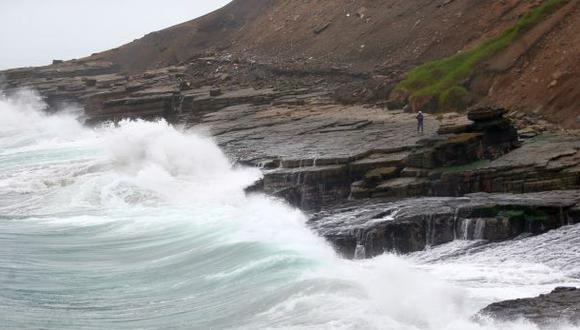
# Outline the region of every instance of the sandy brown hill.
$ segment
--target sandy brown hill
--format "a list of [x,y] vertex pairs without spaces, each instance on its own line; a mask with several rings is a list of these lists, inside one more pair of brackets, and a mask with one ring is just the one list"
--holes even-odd
[[[497,1],[463,0],[234,0],[223,8],[200,18],[160,31],[151,33],[140,39],[126,45],[88,57],[74,63],[113,63],[116,70],[131,74],[178,64],[187,64],[196,58],[228,54],[251,63],[255,61],[275,68],[308,70],[315,69],[370,73],[376,76],[388,76],[389,82],[403,78],[408,71],[418,65],[437,59],[445,58],[477,47],[487,40],[499,35],[532,10],[548,2],[565,0],[505,0]],[[542,20],[541,24],[528,31],[512,45],[475,69],[465,84],[479,99],[488,98],[491,102],[521,111],[538,113],[550,120],[569,128],[580,128],[580,32],[580,0],[567,0],[565,5]]]
[[[300,1],[278,0],[235,0],[222,9],[195,20],[154,33],[122,47],[92,56],[91,59],[112,61],[129,73],[185,62],[192,58],[217,53],[229,53],[246,59],[283,66],[298,66],[302,68],[332,68],[400,75],[416,65],[432,60],[449,56],[473,47],[505,30],[527,11],[542,4],[542,0],[513,0],[491,1],[467,0],[308,0]],[[489,95],[492,102],[525,111],[538,113],[566,127],[578,127],[580,111],[579,98],[580,18],[578,0],[569,0],[570,4],[553,15],[553,22],[537,29],[519,43],[496,56],[486,70],[479,70],[481,76],[473,87],[482,96]]]
[[580,6],[579,1],[571,1],[569,5],[539,25],[521,40],[493,59],[490,64],[488,76],[492,77],[488,83],[486,92],[492,102],[515,110],[521,110],[540,114],[550,121],[555,122],[566,128],[580,128]]
[[139,71],[150,68],[175,64],[193,57],[210,52],[229,52],[267,62],[281,62],[298,61],[320,66],[345,66],[355,70],[400,69],[435,58],[451,55],[503,29],[533,5],[534,1],[515,0],[493,1],[465,0],[331,0],[290,1],[286,0],[235,0],[224,8],[198,19],[164,30],[152,33],[134,42],[93,57],[110,60],[121,65],[126,71]]

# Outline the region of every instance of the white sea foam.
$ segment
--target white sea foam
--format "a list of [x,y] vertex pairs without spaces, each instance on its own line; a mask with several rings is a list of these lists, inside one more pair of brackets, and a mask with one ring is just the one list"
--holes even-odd
[[235,167],[210,138],[173,127],[165,122],[126,121],[93,129],[82,127],[71,114],[49,115],[42,113],[44,105],[36,94],[24,91],[12,98],[0,97],[0,240],[0,318],[5,328],[90,328],[150,329],[167,328],[203,329],[536,329],[526,322],[480,324],[469,320],[475,312],[496,297],[491,290],[503,293],[502,298],[521,296],[537,290],[540,283],[546,291],[571,279],[554,264],[535,263],[528,260],[501,263],[488,256],[438,261],[429,257],[444,253],[438,248],[409,257],[386,255],[370,260],[350,261],[340,259],[326,242],[306,227],[306,215],[278,200],[260,195],[246,196],[242,189],[260,177],[259,170]]

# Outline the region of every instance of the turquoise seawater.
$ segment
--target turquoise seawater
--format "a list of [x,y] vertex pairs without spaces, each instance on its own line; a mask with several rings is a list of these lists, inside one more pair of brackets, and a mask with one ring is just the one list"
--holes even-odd
[[[209,137],[173,127],[164,122],[128,121],[96,128],[84,128],[71,113],[49,116],[42,113],[43,101],[33,92],[25,91],[10,97],[0,96],[0,328],[5,329],[535,329],[532,325],[516,320],[508,324],[470,322],[470,316],[494,300],[536,295],[562,284],[576,283],[579,260],[568,260],[565,265],[536,258],[528,261],[518,245],[498,245],[454,259],[443,257],[451,251],[470,249],[465,241],[404,257],[388,255],[365,261],[348,261],[337,257],[332,248],[305,225],[306,215],[278,200],[262,195],[245,196],[243,189],[261,176],[257,169],[235,167]],[[560,237],[576,237],[571,228],[560,230]],[[558,245],[564,250],[576,242],[564,238]]]

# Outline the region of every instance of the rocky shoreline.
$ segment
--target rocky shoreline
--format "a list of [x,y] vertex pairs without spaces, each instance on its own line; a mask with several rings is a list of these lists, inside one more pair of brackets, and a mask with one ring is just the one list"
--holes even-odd
[[483,105],[474,106],[467,114],[426,115],[425,133],[417,133],[415,116],[394,104],[370,101],[381,87],[365,91],[367,103],[346,104],[343,99],[361,91],[344,89],[346,83],[369,81],[373,77],[334,70],[315,72],[302,72],[242,61],[227,56],[195,59],[186,64],[132,75],[121,73],[114,64],[103,62],[67,62],[45,67],[3,71],[5,93],[12,93],[21,88],[31,88],[41,92],[49,105],[48,111],[57,111],[64,104],[77,104],[85,109],[87,123],[93,125],[109,120],[117,121],[126,118],[163,119],[190,129],[207,131],[229,156],[239,164],[260,167],[264,174],[263,179],[247,190],[280,197],[311,214],[309,225],[334,245],[338,252],[346,258],[370,258],[386,252],[409,253],[456,240],[502,241],[525,235],[539,235],[553,229],[580,222],[580,138],[555,131],[538,134],[519,134],[504,109]]
[[[242,61],[228,56],[195,59],[185,65],[147,71],[136,75],[122,74],[114,64],[103,62],[65,62],[46,67],[17,69],[2,72],[6,94],[22,88],[34,88],[44,96],[53,112],[64,104],[78,104],[85,109],[87,123],[94,124],[108,120],[120,120],[124,118],[161,118],[192,129],[208,131],[229,156],[238,163],[262,168],[265,178],[248,189],[283,198],[304,210],[314,212],[327,209],[341,210],[336,206],[347,202],[363,204],[368,200],[378,205],[386,201],[430,197],[458,197],[481,192],[491,194],[523,194],[580,188],[580,138],[556,132],[548,132],[523,140],[504,109],[483,105],[473,106],[466,115],[457,114],[427,115],[424,133],[417,132],[414,115],[380,102],[361,104],[344,104],[339,102],[336,91],[348,81],[363,81],[369,78],[340,71],[302,72]],[[442,227],[434,226],[433,242],[446,241],[451,234],[449,220],[454,216],[445,214],[449,221]],[[405,247],[399,247],[399,251],[423,249],[427,242],[413,242],[410,238]],[[369,255],[383,252],[369,247]],[[504,231],[499,237],[512,237]],[[556,209],[562,203],[553,200]],[[547,229],[556,227],[551,223]]]
[[456,198],[452,197],[443,198],[439,197],[416,198],[390,201],[368,200],[335,207],[314,214],[309,223],[312,228],[332,243],[345,258],[370,258],[388,252],[404,254],[422,250],[459,239],[464,240],[483,240],[491,242],[511,239],[521,235],[538,235],[565,225],[574,225],[580,222],[580,190],[571,190],[524,194],[498,194],[478,193]]
[[519,299],[499,302],[492,304],[481,310],[475,318],[478,319],[489,317],[500,320],[515,320],[523,318],[536,324],[544,329],[548,329],[562,323],[580,324],[580,289],[571,287],[558,287],[550,293],[541,295],[534,298]]
[[[578,55],[580,51],[580,1],[352,1],[339,4],[328,1],[238,1],[204,17],[144,36],[132,43],[78,60],[55,60],[51,66],[0,71],[0,92],[8,94],[24,89],[38,90],[48,105],[47,112],[56,112],[71,105],[83,109],[87,126],[127,119],[162,120],[212,137],[236,165],[260,167],[264,177],[245,191],[279,197],[307,213],[310,228],[331,243],[339,254],[348,259],[372,258],[386,253],[409,254],[461,240],[484,246],[515,239],[531,239],[557,229],[578,228],[580,220],[580,137],[560,128],[579,129],[578,102],[580,98]],[[559,287],[551,293],[534,298],[493,303],[475,317],[508,320],[524,318],[546,329],[558,321],[580,323],[580,289]],[[461,113],[425,114],[425,132],[417,133],[415,115],[408,110],[461,109]],[[413,83],[400,84],[421,67],[426,68]]]

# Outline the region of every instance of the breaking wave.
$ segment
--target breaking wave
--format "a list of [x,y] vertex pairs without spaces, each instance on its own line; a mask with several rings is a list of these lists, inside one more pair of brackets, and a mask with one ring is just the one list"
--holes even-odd
[[[468,249],[458,243],[407,257],[388,255],[365,261],[341,260],[326,242],[307,228],[305,215],[279,200],[261,195],[246,196],[243,189],[261,177],[259,170],[234,166],[210,137],[174,127],[164,122],[124,121],[91,129],[79,124],[74,113],[47,115],[40,97],[27,90],[14,95],[0,97],[0,316],[4,328],[79,329],[419,329],[536,329],[522,320],[509,323],[475,323],[469,318],[491,301],[543,292],[563,283],[574,282],[580,268],[514,258],[512,263],[494,259],[482,252],[462,259],[445,258],[447,249]],[[493,247],[509,254],[510,249],[518,250],[517,243],[505,243],[504,247]],[[485,272],[499,269],[504,267],[497,277]]]

